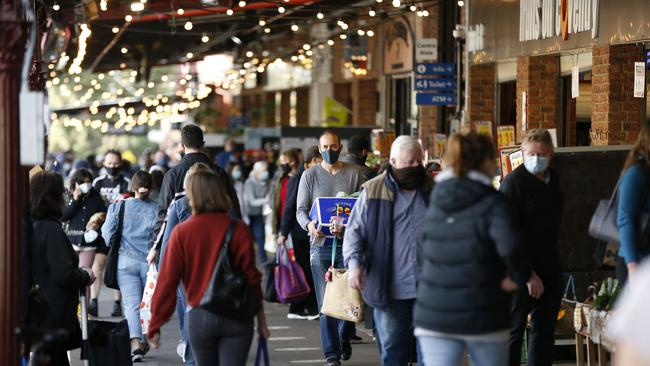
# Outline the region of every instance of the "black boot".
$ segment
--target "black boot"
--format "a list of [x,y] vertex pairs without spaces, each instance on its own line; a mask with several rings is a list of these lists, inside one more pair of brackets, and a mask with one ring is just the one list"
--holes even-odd
[[88,313],[89,315],[94,317],[98,317],[98,303],[97,299],[91,299],[90,303],[88,307]]
[[115,301],[114,303],[113,310],[111,314],[112,317],[119,317],[123,316],[121,305],[121,301]]

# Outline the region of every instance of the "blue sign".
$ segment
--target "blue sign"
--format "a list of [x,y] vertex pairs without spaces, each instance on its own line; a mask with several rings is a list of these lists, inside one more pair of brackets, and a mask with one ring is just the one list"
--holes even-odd
[[447,93],[443,94],[435,93],[423,93],[419,92],[416,96],[416,105],[448,106],[457,104],[457,99],[455,94],[451,94]]
[[437,79],[415,79],[416,90],[425,91],[440,91],[445,90],[447,91],[456,89],[456,83],[455,79],[443,78]]
[[230,116],[228,122],[228,127],[232,129],[238,129],[248,127],[249,123],[248,118],[247,116]]
[[455,75],[456,69],[455,64],[451,63],[418,63],[416,66],[416,75]]

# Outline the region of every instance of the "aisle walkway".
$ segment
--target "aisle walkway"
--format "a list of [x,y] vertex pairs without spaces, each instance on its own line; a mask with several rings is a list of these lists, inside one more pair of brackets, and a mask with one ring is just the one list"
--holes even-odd
[[[321,365],[325,363],[321,349],[319,321],[292,320],[286,319],[287,305],[266,304],[266,309],[271,335],[269,346],[271,362],[272,366],[287,365]],[[161,349],[151,351],[146,358],[146,362],[139,364],[145,366],[162,366],[183,365],[176,353],[176,348],[179,338],[178,323],[175,317],[163,328]],[[363,343],[354,345],[352,359],[343,364],[353,366],[375,366],[379,364],[378,351],[371,338],[361,324],[358,329],[358,335],[363,338]],[[112,294],[108,289],[103,289],[100,296],[100,305],[99,316],[105,320],[119,320],[107,318],[112,308]],[[254,342],[251,348],[248,365],[254,365],[255,351],[258,345]],[[79,359],[79,351],[73,351],[72,366],[81,366]]]

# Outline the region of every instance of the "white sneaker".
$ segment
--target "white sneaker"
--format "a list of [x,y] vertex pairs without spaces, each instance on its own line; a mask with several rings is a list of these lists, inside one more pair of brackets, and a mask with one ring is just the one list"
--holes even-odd
[[176,352],[177,350],[177,355],[182,359],[183,363],[185,362],[186,344],[185,342],[180,342],[177,346]]
[[288,313],[287,316],[288,319],[293,319],[304,320],[308,319],[308,316],[301,315],[292,313]]
[[318,320],[320,318],[320,314],[316,314],[314,315],[309,315],[307,316],[307,320],[311,321],[316,320]]

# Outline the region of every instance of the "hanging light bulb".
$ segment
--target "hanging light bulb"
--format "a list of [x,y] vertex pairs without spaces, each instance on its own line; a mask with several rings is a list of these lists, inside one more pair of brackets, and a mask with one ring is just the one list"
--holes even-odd
[[366,33],[367,36],[369,37],[373,37],[375,35],[374,31],[370,30],[369,29]]
[[369,11],[369,13],[368,13],[370,17],[374,17],[376,16],[376,12],[375,10],[371,8]]
[[55,3],[52,7],[53,10],[56,11],[60,10],[60,5],[57,3]]
[[192,52],[188,52],[186,55],[187,58],[190,59],[194,57],[193,53]]
[[321,20],[324,19],[324,15],[323,13],[319,11],[316,16],[317,18],[317,19]]
[[260,18],[259,23],[258,21],[259,26],[264,26],[266,25],[266,21],[262,18]]
[[232,16],[234,13],[233,9],[227,9],[226,13],[228,16]]
[[242,1],[244,0],[240,1],[239,1],[238,5],[240,6],[238,7],[242,7],[240,8],[246,7],[247,4],[246,1]]
[[124,54],[125,54],[129,51],[128,50],[126,47],[122,47],[121,49],[121,53]]
[[311,45],[309,44],[305,44],[301,47],[305,50],[309,50],[311,49]]
[[462,0],[458,0],[457,4],[458,4],[459,7],[463,7],[464,5],[464,1]]
[[246,57],[250,58],[254,56],[254,53],[251,51],[247,51],[246,53]]
[[209,42],[209,37],[207,35],[203,35],[201,39],[203,43],[205,43]]
[[116,34],[117,33],[119,32],[119,28],[116,26],[115,25],[112,29],[112,32]]
[[282,14],[287,10],[282,6],[279,6],[281,7],[278,7],[278,11],[281,15]]
[[127,22],[131,22],[133,18],[130,14],[125,16],[125,21]]
[[187,21],[184,26],[184,29],[188,31],[192,30],[193,28],[193,24],[189,21]]
[[140,12],[144,10],[144,4],[140,2],[134,2],[130,4],[131,11],[137,12]]
[[342,34],[338,37],[340,37],[340,39],[344,40],[348,37],[347,36],[346,34]]
[[410,6],[410,11],[415,12],[417,11],[417,8],[414,4]]
[[365,31],[361,29],[360,28],[357,32],[357,33],[359,36],[363,36],[365,35]]
[[429,15],[429,11],[425,9],[422,11],[423,17],[428,17]]
[[295,32],[299,31],[299,26],[295,24],[294,23],[291,27],[291,29],[294,33]]
[[264,31],[267,35],[268,34],[271,32],[271,29],[267,27],[267,28],[264,29]]
[[184,14],[184,10],[183,8],[179,8],[177,11],[178,16],[179,15],[183,15]]
[[401,7],[401,1],[399,0],[393,0],[392,3],[393,7]]
[[330,39],[327,41],[327,43],[329,46],[333,46],[335,44],[334,40]]

